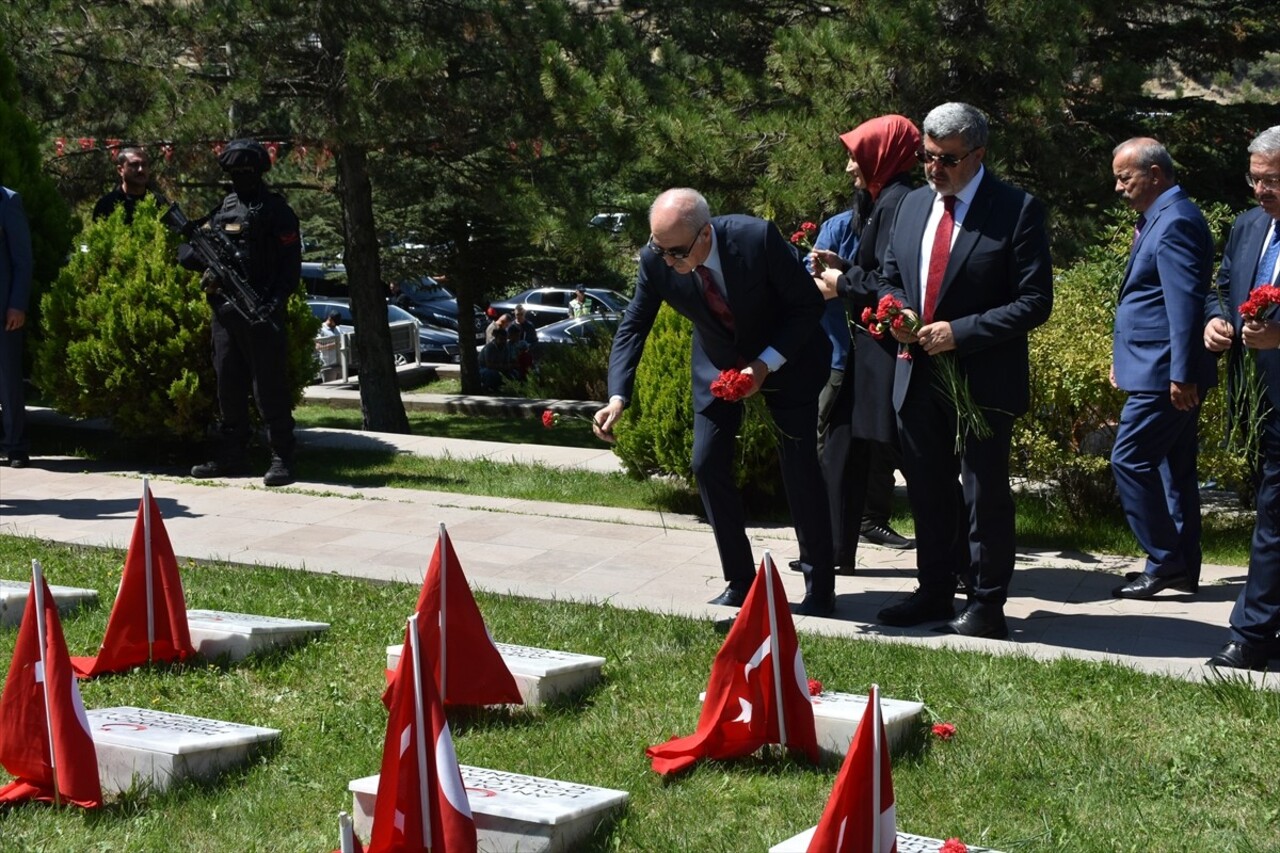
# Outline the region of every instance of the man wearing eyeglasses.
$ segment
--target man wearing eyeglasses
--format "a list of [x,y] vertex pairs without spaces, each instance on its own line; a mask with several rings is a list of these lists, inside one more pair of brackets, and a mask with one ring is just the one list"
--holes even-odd
[[1115,598],[1150,599],[1166,588],[1195,594],[1201,569],[1201,512],[1197,471],[1199,411],[1202,400],[1216,380],[1216,365],[1203,345],[1204,307],[1212,275],[1215,247],[1204,216],[1177,183],[1172,159],[1163,145],[1151,138],[1133,138],[1116,147],[1112,166],[1116,191],[1139,214],[1128,262],[1119,293],[1113,337],[1112,384],[1127,394],[1110,459],[1119,497],[1131,528],[1146,556],[1144,570],[1113,590]]
[[[924,119],[921,151],[928,185],[910,193],[902,200],[881,272],[881,295],[894,295],[920,324],[918,330],[893,329],[895,339],[910,345],[909,358],[898,359],[894,388],[908,496],[916,526],[918,589],[908,598],[879,612],[878,621],[898,628],[943,620],[942,631],[977,637],[1004,638],[1009,634],[1003,611],[1014,566],[1014,508],[1009,481],[1009,458],[1014,418],[1029,409],[1028,332],[1048,320],[1052,307],[1052,273],[1044,209],[1036,198],[995,178],[983,165],[989,132],[985,114],[966,103],[947,103],[933,109]],[[940,358],[956,359],[959,373],[990,428],[990,436],[964,435],[958,450],[956,402],[939,386],[936,377]],[[966,581],[969,603],[957,617],[953,601],[960,577]]]
[[830,616],[835,606],[831,527],[816,449],[817,399],[829,372],[831,345],[819,324],[825,306],[801,260],[772,223],[745,215],[711,216],[706,200],[694,190],[683,188],[662,192],[650,209],[651,239],[641,258],[635,294],[615,334],[609,369],[610,402],[593,416],[596,435],[612,442],[614,426],[633,393],[635,373],[648,334],[663,302],[693,322],[691,365],[694,418],[692,467],[717,546],[727,589],[709,603],[740,608],[753,581],[756,566],[746,532],[746,520],[733,472],[734,452],[744,405],[714,397],[710,386],[723,370],[737,368],[751,380],[751,394],[761,392],[777,427],[782,476],[798,540],[807,593],[797,612],[804,615]]
[[[1280,257],[1280,124],[1263,131],[1249,144],[1249,182],[1259,205],[1238,217],[1233,224],[1215,285],[1206,302],[1205,346],[1214,353],[1230,350],[1228,377],[1232,387],[1243,381],[1244,358],[1252,358],[1265,391],[1264,410],[1249,412],[1247,401],[1236,418],[1261,419],[1259,440],[1262,462],[1256,497],[1256,518],[1247,577],[1230,617],[1230,641],[1208,661],[1209,666],[1264,670],[1270,658],[1280,653],[1280,516],[1280,379],[1280,317],[1242,323],[1238,309],[1256,287],[1276,284]],[[1248,398],[1234,387],[1230,396],[1233,401]]]

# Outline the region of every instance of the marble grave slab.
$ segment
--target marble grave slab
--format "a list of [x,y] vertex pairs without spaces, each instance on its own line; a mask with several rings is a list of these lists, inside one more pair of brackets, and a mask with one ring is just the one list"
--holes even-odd
[[266,648],[293,645],[328,630],[329,624],[268,616],[196,609],[187,610],[189,632],[195,651],[210,660],[226,654],[231,662],[238,661]]
[[[0,626],[18,627],[21,622],[30,588],[30,581],[0,580]],[[98,598],[97,590],[91,589],[50,585],[50,589],[57,604],[60,615],[64,615],[82,606],[96,605]]]
[[[828,691],[811,698],[815,721],[815,731],[819,748],[825,761],[843,762],[866,707],[868,696]],[[891,750],[898,748],[919,724],[924,708],[923,703],[886,698],[882,696],[880,701],[886,736]],[[705,692],[698,698],[705,700]]]
[[[525,704],[530,706],[544,704],[563,694],[577,691],[599,681],[605,658],[547,649],[501,643],[495,644],[514,679]],[[398,664],[403,644],[387,646],[387,669],[394,670]]]
[[[479,853],[569,853],[590,837],[599,823],[626,804],[629,794],[623,791],[461,765],[460,769],[477,829]],[[374,774],[348,783],[354,799],[353,817],[358,835],[367,839],[371,831],[379,776]]]
[[[938,853],[944,841],[900,832],[897,835],[897,853]],[[817,827],[815,826],[787,840],[769,848],[769,853],[807,853],[809,843]],[[966,843],[968,853],[999,853],[999,851]]]
[[208,779],[247,760],[259,747],[280,737],[280,730],[134,707],[115,707],[86,711],[98,759],[100,781],[105,794],[130,790],[138,783],[163,791],[176,781],[185,778]]

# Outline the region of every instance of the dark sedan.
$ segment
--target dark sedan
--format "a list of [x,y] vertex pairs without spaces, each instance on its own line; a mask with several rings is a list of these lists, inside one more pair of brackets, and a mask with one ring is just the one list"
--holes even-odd
[[622,315],[615,313],[602,313],[567,319],[548,324],[538,329],[538,344],[573,344],[585,341],[593,342],[612,339]]

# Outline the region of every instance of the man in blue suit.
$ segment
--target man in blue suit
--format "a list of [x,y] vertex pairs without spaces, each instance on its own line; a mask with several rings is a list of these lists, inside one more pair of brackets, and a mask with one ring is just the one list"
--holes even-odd
[[752,380],[751,394],[762,393],[777,427],[781,469],[806,579],[806,595],[797,612],[805,615],[830,616],[835,606],[831,526],[816,449],[817,399],[830,370],[831,346],[819,323],[825,305],[803,263],[771,222],[743,215],[711,217],[706,199],[691,188],[665,190],[650,209],[651,239],[641,258],[635,294],[615,334],[609,368],[610,402],[593,416],[596,435],[611,442],[613,427],[633,394],[635,374],[649,332],[664,301],[692,322],[693,471],[718,548],[727,589],[709,603],[740,607],[754,578],[755,568],[742,503],[733,472],[734,451],[744,405],[716,398],[709,388],[723,370],[737,368]]
[[25,429],[25,407],[22,368],[24,328],[32,284],[33,260],[29,228],[20,195],[7,187],[0,186],[0,395],[4,432],[2,444],[9,466],[16,468],[25,467],[29,461],[29,444]]
[[1204,307],[1212,273],[1214,246],[1204,216],[1176,183],[1172,160],[1166,149],[1154,139],[1135,137],[1114,149],[1113,169],[1116,190],[1139,215],[1129,259],[1119,294],[1113,338],[1112,384],[1127,393],[1111,459],[1120,499],[1130,526],[1147,557],[1144,571],[1112,591],[1119,598],[1148,599],[1167,588],[1196,593],[1201,566],[1201,516],[1197,474],[1198,422],[1201,400],[1216,381],[1215,361],[1203,346]]
[[[882,624],[904,627],[931,621],[948,622],[938,630],[976,637],[1007,638],[1008,630],[1003,611],[1014,566],[1015,512],[1009,480],[1009,459],[1014,418],[1029,407],[1029,332],[1049,319],[1053,303],[1051,262],[1043,205],[1034,197],[997,179],[983,166],[989,127],[984,113],[965,103],[947,103],[925,116],[920,154],[929,186],[909,192],[900,204],[881,271],[880,293],[894,295],[922,324],[917,332],[894,328],[893,335],[901,343],[911,344],[910,358],[897,360],[894,391],[908,496],[916,525],[918,589],[906,600],[881,610],[877,618]],[[936,380],[939,358],[952,358],[991,429],[987,438],[966,435],[957,451],[957,408]],[[966,580],[969,603],[958,616],[953,611],[958,578]]]
[[[1230,617],[1230,640],[1207,664],[1214,666],[1263,670],[1278,651],[1277,635],[1280,630],[1280,414],[1280,318],[1242,324],[1238,309],[1256,286],[1276,284],[1280,257],[1280,124],[1264,131],[1251,142],[1248,179],[1259,205],[1238,217],[1233,225],[1215,287],[1206,303],[1205,347],[1216,353],[1230,349],[1229,376],[1233,385],[1240,381],[1244,358],[1256,358],[1256,372],[1266,392],[1260,438],[1262,464],[1257,492],[1256,518],[1247,577]],[[1232,400],[1240,399],[1239,388],[1233,388]],[[1236,416],[1258,416],[1246,411]]]

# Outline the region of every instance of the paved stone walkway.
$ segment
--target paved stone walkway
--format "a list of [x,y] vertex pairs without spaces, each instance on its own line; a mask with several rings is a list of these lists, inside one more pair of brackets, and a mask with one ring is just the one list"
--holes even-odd
[[[466,574],[474,587],[522,596],[594,601],[703,618],[724,619],[734,611],[704,603],[724,589],[714,544],[708,525],[692,516],[388,488],[360,488],[302,481],[286,489],[266,490],[259,477],[195,482],[178,470],[117,470],[86,465],[81,459],[35,459],[27,469],[0,468],[0,532],[68,543],[126,548],[145,475],[149,475],[179,557],[271,565],[420,584],[440,523],[446,523]],[[1213,677],[1202,663],[1225,642],[1227,619],[1246,572],[1240,567],[1205,566],[1199,595],[1165,592],[1153,601],[1121,601],[1109,596],[1125,571],[1139,568],[1138,561],[1120,557],[1030,550],[1020,550],[1007,612],[1013,637],[1005,642],[939,635],[927,629],[894,629],[874,624],[876,611],[914,589],[914,553],[862,545],[856,577],[837,577],[837,611],[833,618],[797,618],[797,629],[867,641],[908,643],[1050,659],[1062,656],[1114,661],[1143,670],[1193,680]],[[600,451],[310,429],[299,431],[303,452],[376,447],[404,452],[578,466],[602,472],[619,469],[607,448]],[[793,532],[786,527],[756,527],[748,531],[760,557],[767,548],[781,567],[798,555]],[[804,595],[800,575],[783,570],[784,584],[793,603]],[[0,578],[23,579],[28,567],[0,565]],[[1243,674],[1270,688],[1275,676]]]

